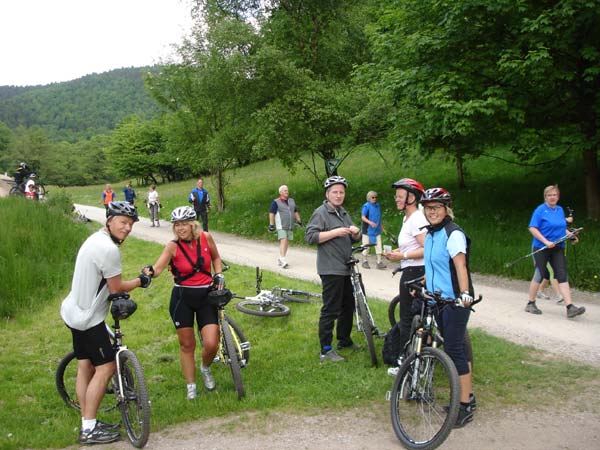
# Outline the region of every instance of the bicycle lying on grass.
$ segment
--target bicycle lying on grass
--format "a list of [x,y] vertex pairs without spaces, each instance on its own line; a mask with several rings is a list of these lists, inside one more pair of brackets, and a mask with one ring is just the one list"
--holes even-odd
[[[460,397],[459,375],[451,358],[439,348],[443,343],[443,338],[439,332],[435,318],[435,312],[441,308],[462,304],[459,300],[442,298],[439,293],[432,293],[422,288],[422,278],[406,282],[407,286],[415,291],[415,296],[421,303],[421,313],[414,317],[410,337],[405,352],[405,356],[394,381],[392,392],[388,392],[391,403],[391,420],[395,434],[405,448],[412,449],[434,449],[443,443],[453,428],[459,411]],[[469,340],[467,352],[472,362],[472,353]],[[470,307],[482,300],[480,295]]]
[[[374,342],[374,335],[382,339],[385,335],[380,333],[375,324],[373,317],[369,308],[367,299],[362,281],[362,275],[358,269],[359,260],[356,257],[352,256],[346,263],[351,269],[351,279],[355,301],[355,310],[356,322],[358,331],[364,333],[371,358],[372,365],[376,367],[378,364],[377,354]],[[372,244],[352,248],[352,254],[360,252],[374,245]]]
[[280,317],[289,315],[292,310],[283,302],[309,303],[321,298],[321,294],[311,292],[275,287],[270,290],[265,290],[261,288],[262,280],[262,273],[259,267],[256,267],[256,296],[245,296],[233,295],[237,298],[242,299],[235,307],[240,311],[247,314],[268,317]]
[[245,391],[241,374],[241,368],[246,367],[249,361],[250,351],[250,344],[246,339],[242,331],[235,321],[225,313],[225,307],[230,301],[233,295],[228,289],[211,291],[208,296],[208,300],[218,309],[218,323],[220,334],[220,343],[214,361],[229,365],[238,399],[240,399],[245,395]]
[[[126,314],[111,307],[111,311],[114,322],[113,331],[107,326],[115,351],[116,370],[106,392],[115,394],[116,403],[110,404],[109,400],[103,401],[100,410],[107,411],[119,408],[128,437],[133,446],[140,448],[144,447],[148,441],[150,430],[150,402],[142,367],[136,355],[123,344],[123,334],[120,327],[120,321],[130,316],[136,309]],[[56,373],[56,386],[59,394],[67,406],[80,410],[80,406],[75,392],[75,382],[77,370],[77,361],[72,350],[64,356],[58,366]],[[123,293],[110,296],[111,301],[122,299],[129,300],[129,294]]]

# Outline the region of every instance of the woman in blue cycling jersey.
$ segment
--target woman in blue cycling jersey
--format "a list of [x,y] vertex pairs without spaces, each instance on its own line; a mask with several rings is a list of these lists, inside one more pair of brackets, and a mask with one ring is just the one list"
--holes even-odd
[[440,291],[443,297],[460,299],[464,307],[456,306],[446,306],[438,314],[437,322],[444,339],[444,349],[456,366],[461,386],[460,407],[455,427],[461,427],[472,420],[475,403],[472,387],[471,363],[468,359],[465,346],[465,335],[470,314],[469,306],[473,301],[473,288],[468,263],[470,241],[461,228],[453,222],[452,201],[450,193],[442,188],[432,188],[425,191],[421,200],[424,207],[425,216],[429,222],[428,233],[425,238],[424,253],[426,287],[430,292]]

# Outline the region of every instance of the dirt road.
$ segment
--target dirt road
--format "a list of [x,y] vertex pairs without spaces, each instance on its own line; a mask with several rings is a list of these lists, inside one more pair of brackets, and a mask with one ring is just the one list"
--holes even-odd
[[[390,424],[388,411],[386,406],[366,412],[355,409],[343,412],[321,411],[315,415],[274,413],[266,417],[250,412],[226,418],[192,422],[153,433],[146,448],[150,450],[198,449],[293,450],[319,450],[400,449]],[[564,308],[551,301],[539,302],[545,314],[535,317],[523,311],[528,283],[475,275],[476,290],[484,296],[485,301],[472,316],[471,326],[479,327],[490,333],[517,343],[532,345],[546,352],[564,357],[572,353],[573,358],[600,367],[600,344],[593,333],[600,329],[600,294],[574,292],[575,301],[586,306],[586,314],[574,320],[566,320]],[[600,389],[593,392],[583,392],[558,410],[517,409],[490,411],[480,407],[475,421],[464,429],[454,430],[441,448],[452,450],[507,450],[600,449]],[[223,258],[228,262],[259,267],[292,277],[317,281],[314,249],[291,248],[288,255],[290,269],[280,269],[276,263],[278,252],[276,244],[244,239],[220,233],[213,233]],[[389,301],[396,294],[398,281],[389,270],[362,270],[368,295]],[[148,219],[142,219],[134,228],[132,236],[165,244],[172,237],[169,225],[151,229]],[[104,209],[78,205],[79,210],[91,219],[104,222]],[[106,448],[123,449],[132,448],[126,440]]]

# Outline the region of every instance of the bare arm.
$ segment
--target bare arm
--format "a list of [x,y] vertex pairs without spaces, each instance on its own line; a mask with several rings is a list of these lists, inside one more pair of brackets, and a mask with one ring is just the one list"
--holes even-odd
[[205,234],[211,255],[213,269],[215,274],[222,273],[222,260],[215,242],[212,236],[209,232],[205,232]]
[[123,281],[120,273],[119,275],[106,279],[108,287],[110,293],[114,294],[122,292],[127,292],[131,291],[136,288],[141,287],[142,282],[139,278],[135,278],[131,280]]
[[152,275],[153,279],[154,278],[158,277],[161,273],[168,265],[172,257],[174,257],[176,253],[176,244],[171,241],[165,245],[163,251],[153,266],[154,273]]
[[531,226],[529,229],[530,233],[538,240],[543,243],[549,248],[553,248],[555,245],[554,243],[546,239],[539,230],[538,228]]

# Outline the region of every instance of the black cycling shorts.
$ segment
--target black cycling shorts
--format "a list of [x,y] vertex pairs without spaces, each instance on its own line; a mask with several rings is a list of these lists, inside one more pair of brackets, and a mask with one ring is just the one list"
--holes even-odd
[[174,286],[172,292],[169,311],[170,310],[171,317],[176,329],[183,328],[193,328],[194,324],[194,315],[200,331],[205,325],[212,324],[218,324],[218,317],[217,308],[209,304],[207,300],[208,287],[201,287],[203,288]]
[[94,366],[99,366],[115,360],[115,351],[108,332],[106,328],[105,321],[85,331],[77,330],[69,327],[72,333],[73,347],[77,359],[82,360],[89,359]]

